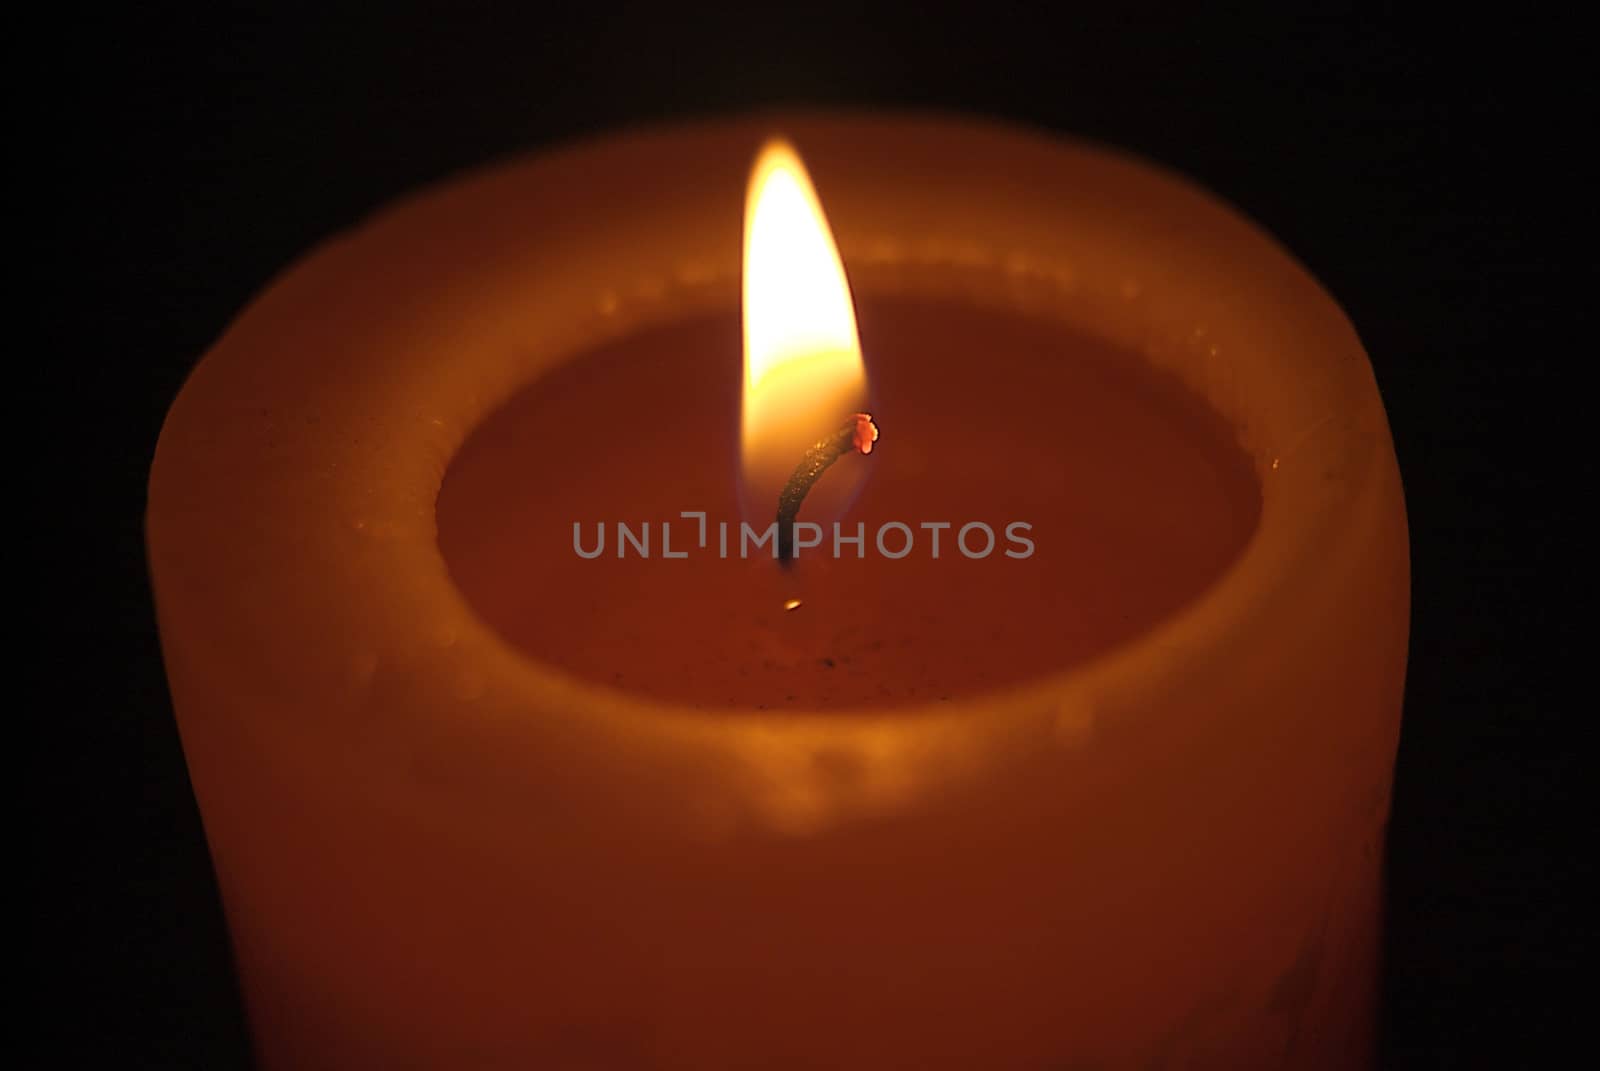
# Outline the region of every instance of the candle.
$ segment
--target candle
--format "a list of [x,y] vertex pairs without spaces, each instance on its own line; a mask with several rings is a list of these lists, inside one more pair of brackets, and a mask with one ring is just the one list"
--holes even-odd
[[[151,479],[150,553],[169,679],[235,942],[258,1051],[265,1066],[1017,1067],[1092,1065],[1349,1066],[1368,1046],[1381,841],[1404,667],[1408,580],[1403,506],[1385,419],[1359,340],[1329,297],[1270,238],[1185,181],[1119,155],[991,124],[946,119],[784,116],[638,132],[503,166],[415,197],[311,255],[250,307],[196,370],[168,417]],[[753,154],[777,128],[805,155],[842,260],[878,444],[835,462],[799,514],[863,527],[863,549],[803,548],[794,564],[715,551],[718,521],[746,522],[772,467],[741,464],[743,198]],[[892,558],[876,537],[896,523],[945,543]],[[969,557],[957,538],[973,522],[994,529],[994,549]],[[617,557],[617,522],[656,541]],[[599,523],[611,528],[607,554],[584,558]],[[823,437],[853,410],[818,414]]]

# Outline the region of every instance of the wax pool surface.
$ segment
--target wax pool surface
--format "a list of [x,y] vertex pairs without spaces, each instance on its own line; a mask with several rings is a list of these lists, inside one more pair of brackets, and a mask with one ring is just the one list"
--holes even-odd
[[[784,570],[765,547],[741,558],[736,480],[740,336],[737,312],[680,322],[631,336],[576,359],[519,394],[472,435],[446,473],[438,505],[440,547],[458,584],[481,615],[519,649],[582,677],[648,695],[704,707],[827,708],[952,700],[1082,661],[1151,627],[1201,593],[1243,548],[1259,517],[1259,491],[1249,462],[1215,413],[1135,358],[1061,325],[955,304],[879,299],[860,304],[860,326],[882,438],[872,455],[843,457],[822,479],[847,482],[866,469],[860,491],[842,517],[800,515],[824,525],[824,543]],[[895,520],[913,529],[912,550],[898,561],[880,554],[874,535]],[[957,530],[978,520],[995,531],[993,551],[970,559],[957,548]],[[616,522],[651,527],[648,558],[629,545],[619,558]],[[836,518],[847,536],[865,524],[864,558],[849,544],[833,557],[831,525]],[[589,552],[605,527],[604,553],[590,561],[574,551],[573,522]],[[1031,557],[1023,544],[1006,539],[1012,522],[1030,523]],[[707,512],[707,547],[699,547],[699,524],[681,511]],[[671,549],[688,557],[665,559],[661,523],[672,522]],[[948,522],[935,557],[928,522]],[[729,524],[728,558],[720,557],[718,524]],[[906,535],[890,531],[884,546],[900,553]],[[966,546],[979,554],[988,540],[974,529]]]

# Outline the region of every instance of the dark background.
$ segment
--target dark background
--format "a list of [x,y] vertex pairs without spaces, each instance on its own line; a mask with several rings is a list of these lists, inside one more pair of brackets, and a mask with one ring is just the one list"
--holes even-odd
[[1569,341],[1588,312],[1555,296],[1594,197],[1577,188],[1573,155],[1591,133],[1576,119],[1577,68],[1554,46],[1571,32],[1527,16],[1490,25],[1460,13],[1401,24],[1382,16],[1165,14],[1064,7],[1043,23],[1031,9],[974,3],[955,16],[796,5],[763,13],[748,5],[721,16],[652,8],[573,13],[370,4],[370,13],[248,13],[220,7],[87,15],[56,33],[13,39],[49,69],[13,106],[42,115],[63,146],[46,156],[47,278],[66,299],[51,325],[47,379],[24,404],[48,423],[38,460],[68,563],[49,574],[66,641],[42,665],[56,698],[29,819],[51,846],[40,869],[42,1066],[247,1068],[248,1044],[219,905],[168,702],[144,571],[141,524],[146,473],[162,418],[191,364],[250,296],[297,254],[397,193],[492,157],[624,123],[780,103],[926,106],[998,114],[1123,145],[1187,172],[1263,222],[1326,283],[1362,332],[1386,400],[1408,495],[1414,558],[1413,648],[1390,831],[1383,1044],[1386,1068],[1551,1066],[1595,923],[1578,912],[1572,881],[1589,866],[1592,836],[1574,814],[1578,758],[1595,730],[1562,724],[1556,678],[1587,633],[1567,623],[1579,576],[1563,544],[1594,467],[1566,438],[1586,421],[1567,404],[1591,355]]

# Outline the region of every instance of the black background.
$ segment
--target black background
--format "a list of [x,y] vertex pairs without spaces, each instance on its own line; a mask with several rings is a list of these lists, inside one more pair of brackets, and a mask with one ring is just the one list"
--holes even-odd
[[45,515],[63,524],[66,564],[48,572],[65,642],[46,653],[48,743],[26,818],[43,830],[41,1016],[42,1066],[247,1068],[249,1048],[217,897],[168,702],[143,566],[144,481],[163,414],[193,362],[252,293],[305,248],[401,191],[493,157],[625,123],[773,104],[906,105],[998,114],[1124,145],[1187,172],[1265,224],[1332,289],[1364,337],[1390,414],[1411,512],[1415,605],[1407,706],[1390,831],[1383,1044],[1384,1067],[1549,1067],[1593,928],[1571,888],[1592,846],[1573,810],[1583,740],[1562,723],[1556,674],[1581,655],[1562,603],[1582,605],[1565,540],[1593,475],[1591,456],[1567,441],[1585,418],[1567,404],[1590,357],[1570,340],[1587,311],[1555,296],[1592,209],[1575,180],[1577,69],[1554,45],[1570,31],[1526,17],[1490,25],[1459,13],[1401,24],[1391,18],[1059,8],[1044,22],[1033,9],[976,3],[953,15],[798,4],[779,10],[606,9],[574,14],[527,6],[421,8],[372,3],[369,13],[225,10],[96,12],[51,34],[13,39],[48,68],[13,104],[65,138],[46,158],[47,284],[66,300],[50,313],[47,379],[23,397],[39,419]]

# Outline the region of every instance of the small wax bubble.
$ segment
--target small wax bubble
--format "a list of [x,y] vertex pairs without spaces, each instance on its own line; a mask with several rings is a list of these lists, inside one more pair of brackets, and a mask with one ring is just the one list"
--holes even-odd
[[785,601],[783,605],[786,611],[792,611],[798,608],[802,605],[801,600],[792,598]]

